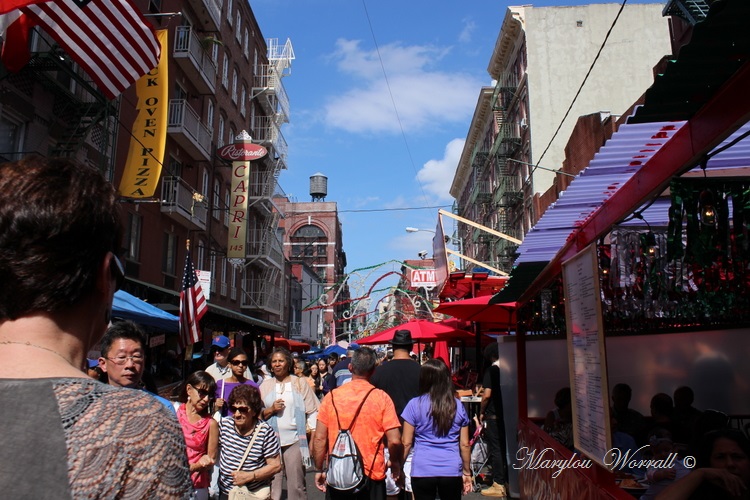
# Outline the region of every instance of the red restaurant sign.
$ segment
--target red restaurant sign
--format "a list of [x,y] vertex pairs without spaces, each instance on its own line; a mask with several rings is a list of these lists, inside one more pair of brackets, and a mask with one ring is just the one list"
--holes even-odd
[[233,144],[229,144],[219,149],[217,153],[220,158],[231,161],[250,161],[259,159],[266,156],[267,152],[266,148],[260,145],[251,143],[235,143]]

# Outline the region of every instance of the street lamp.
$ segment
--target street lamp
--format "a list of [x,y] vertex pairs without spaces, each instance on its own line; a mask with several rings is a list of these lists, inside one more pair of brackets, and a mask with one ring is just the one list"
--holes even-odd
[[[459,250],[459,254],[463,255],[463,246],[461,238],[456,238],[452,236],[445,235],[444,237],[446,243],[450,242],[452,244],[458,246]],[[409,233],[424,232],[428,232],[436,234],[436,231],[429,229],[418,228],[412,227],[406,227],[405,231]],[[459,259],[459,265],[463,270],[463,259]]]

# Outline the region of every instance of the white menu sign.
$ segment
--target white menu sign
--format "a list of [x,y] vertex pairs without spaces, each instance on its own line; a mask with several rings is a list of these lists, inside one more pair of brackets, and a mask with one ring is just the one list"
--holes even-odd
[[607,467],[604,461],[608,451],[612,448],[611,442],[609,402],[605,345],[601,311],[600,290],[596,250],[593,244],[574,257],[563,263],[562,268],[565,302],[568,352],[572,399],[574,442],[576,448],[601,465]]

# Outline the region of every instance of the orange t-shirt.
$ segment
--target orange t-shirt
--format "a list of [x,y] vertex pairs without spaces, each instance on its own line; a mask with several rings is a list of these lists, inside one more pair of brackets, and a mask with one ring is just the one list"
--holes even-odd
[[[376,481],[384,480],[386,468],[384,460],[382,440],[386,432],[391,429],[400,428],[400,423],[391,398],[383,391],[379,389],[374,389],[367,398],[351,430],[351,434],[362,456],[363,464],[366,475]],[[362,379],[355,379],[333,390],[336,411],[334,411],[330,393],[325,396],[320,405],[318,416],[318,421],[326,425],[328,432],[328,445],[330,453],[338,435],[339,428],[336,413],[343,429],[349,426],[358,407],[367,393],[373,386],[368,382]],[[378,455],[372,463],[377,450]]]

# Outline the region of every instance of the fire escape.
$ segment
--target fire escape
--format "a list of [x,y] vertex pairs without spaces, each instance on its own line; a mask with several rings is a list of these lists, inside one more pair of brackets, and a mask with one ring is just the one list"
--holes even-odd
[[[494,174],[491,198],[493,227],[501,232],[518,239],[523,239],[522,225],[524,201],[521,186],[522,177],[518,162],[513,160],[517,157],[522,145],[522,136],[526,128],[525,118],[519,121],[517,112],[519,96],[519,83],[515,74],[507,71],[497,83],[493,95],[492,104],[497,132],[491,148],[491,155],[494,162]],[[497,260],[499,268],[510,270],[515,258],[516,244],[503,238],[492,238],[490,245],[490,252]]]
[[[498,82],[493,91],[490,104],[494,119],[491,129],[482,141],[476,145],[472,159],[472,172],[469,182],[472,187],[467,198],[460,200],[460,206],[467,207],[467,217],[485,226],[518,239],[522,237],[521,225],[523,208],[523,197],[521,191],[521,174],[512,158],[517,156],[522,144],[521,136],[526,124],[518,122],[518,81],[514,74],[508,72]],[[465,229],[463,237],[465,251],[467,244],[472,246],[470,253],[478,260],[508,272],[512,267],[516,244],[477,228]]]
[[[6,81],[19,92],[31,95],[35,84],[41,86],[51,98],[51,111],[48,117],[49,123],[45,140],[40,142],[43,146],[33,152],[50,156],[69,157],[98,168],[112,181],[114,171],[114,152],[119,100],[109,101],[98,89],[91,79],[74,63],[67,58],[65,52],[50,38],[40,30],[34,30],[31,42],[31,60],[18,74],[8,76]],[[39,109],[34,111],[38,115],[46,110]],[[19,106],[18,101],[9,106]]]
[[248,221],[248,241],[241,307],[279,315],[282,311],[283,270],[284,262],[282,243],[277,233],[280,215],[271,202],[281,170],[286,169],[288,146],[281,132],[281,126],[289,121],[289,100],[281,78],[291,74],[291,63],[295,57],[290,39],[280,46],[277,39],[268,39],[268,63],[257,66],[251,90],[251,97],[257,101],[265,114],[255,115],[251,121],[250,134],[255,142],[267,147],[268,157],[252,171],[248,188],[248,204],[257,208],[256,218]]

